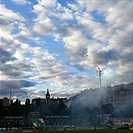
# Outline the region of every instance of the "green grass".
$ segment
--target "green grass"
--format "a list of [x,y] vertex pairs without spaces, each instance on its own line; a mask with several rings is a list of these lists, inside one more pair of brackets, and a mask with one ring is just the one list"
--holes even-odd
[[122,129],[124,130],[82,130],[68,131],[49,131],[37,132],[33,132],[36,133],[133,133],[133,130],[128,130]]

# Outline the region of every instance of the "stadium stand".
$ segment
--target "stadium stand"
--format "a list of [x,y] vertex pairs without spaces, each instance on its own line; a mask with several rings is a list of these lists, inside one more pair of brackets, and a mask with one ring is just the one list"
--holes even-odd
[[0,131],[5,131],[3,130],[10,131],[14,131],[15,132],[29,129],[33,129],[34,127],[31,121],[29,120],[31,119],[13,119],[15,118],[11,119],[12,118],[8,119],[0,119]]

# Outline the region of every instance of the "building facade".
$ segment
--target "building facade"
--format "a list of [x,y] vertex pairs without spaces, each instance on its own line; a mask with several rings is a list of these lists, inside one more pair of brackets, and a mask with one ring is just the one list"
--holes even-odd
[[130,110],[132,110],[132,104],[133,106],[132,97],[132,90],[121,87],[120,89],[119,87],[119,89],[115,91],[114,98],[115,104],[114,102],[116,112],[120,113],[121,114],[125,114],[126,113],[125,110],[127,111],[127,109]]

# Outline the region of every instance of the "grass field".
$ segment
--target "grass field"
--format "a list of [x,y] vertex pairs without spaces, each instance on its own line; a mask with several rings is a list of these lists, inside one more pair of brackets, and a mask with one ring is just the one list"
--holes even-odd
[[76,131],[78,130],[72,131],[49,131],[37,132],[33,132],[36,133],[133,133],[133,130],[127,130],[123,129],[125,130],[80,130]]

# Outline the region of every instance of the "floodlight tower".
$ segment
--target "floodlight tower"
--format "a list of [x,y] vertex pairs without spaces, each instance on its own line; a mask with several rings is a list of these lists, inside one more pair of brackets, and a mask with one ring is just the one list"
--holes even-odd
[[98,74],[99,78],[100,90],[101,88],[101,80],[102,70],[99,66],[98,68]]
[[[101,80],[102,70],[99,66],[98,68],[98,74],[99,78],[100,90],[101,92],[102,85],[101,84]],[[99,108],[103,107],[102,106],[102,97],[101,95],[100,104]]]

